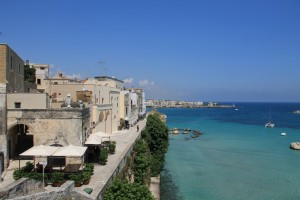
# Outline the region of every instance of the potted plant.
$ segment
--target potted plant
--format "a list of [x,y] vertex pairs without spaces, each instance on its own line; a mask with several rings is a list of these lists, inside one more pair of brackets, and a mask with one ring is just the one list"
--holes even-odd
[[103,148],[100,150],[99,163],[102,165],[106,165],[108,156],[108,152],[107,148]]
[[51,181],[53,186],[55,187],[59,187],[63,184],[65,180],[64,179],[64,173],[60,172],[54,172],[53,174],[52,172]]
[[36,172],[31,172],[27,174],[27,176],[28,178],[40,181],[44,180],[43,179],[43,174]]
[[69,179],[74,181],[75,187],[80,187],[82,182],[82,175],[80,174],[71,174],[70,176],[69,174]]
[[116,145],[116,141],[110,141],[109,146],[108,144],[109,152],[110,154],[114,154],[115,153]]
[[90,181],[91,175],[92,174],[88,171],[84,171],[86,172],[83,172],[82,176],[82,180],[84,185],[88,185]]
[[14,180],[18,180],[23,177],[24,173],[22,169],[18,170],[20,169],[16,169],[13,173],[13,176]]
[[94,165],[90,163],[88,163],[85,165],[85,169],[84,167],[83,172],[90,172],[91,176],[93,174],[94,170]]

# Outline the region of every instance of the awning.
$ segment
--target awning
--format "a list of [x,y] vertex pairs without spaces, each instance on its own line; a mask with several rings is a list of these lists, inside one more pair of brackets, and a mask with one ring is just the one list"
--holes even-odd
[[83,156],[85,152],[87,149],[87,147],[77,146],[70,145],[68,146],[60,147],[57,151],[52,154],[52,156],[57,156],[74,157],[79,157]]
[[22,156],[30,156],[41,157],[45,157],[50,156],[60,148],[61,147],[48,146],[40,145],[38,146],[34,146],[27,150],[21,154],[19,155]]
[[90,135],[86,141],[85,144],[88,145],[99,145],[101,144],[101,140],[103,133],[101,132],[98,132],[94,133],[90,134]]

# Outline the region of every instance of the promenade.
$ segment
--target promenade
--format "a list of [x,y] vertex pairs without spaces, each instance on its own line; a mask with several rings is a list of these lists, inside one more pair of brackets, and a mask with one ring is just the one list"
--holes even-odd
[[[146,118],[145,120],[140,121],[134,126],[128,130],[124,130],[111,134],[103,133],[103,136],[109,136],[112,141],[116,141],[116,149],[115,154],[108,156],[107,164],[103,166],[99,164],[95,164],[94,170],[94,174],[91,179],[89,185],[84,185],[79,189],[90,188],[94,189],[90,196],[94,199],[96,199],[105,186],[109,181],[114,174],[119,165],[133,144],[140,135],[141,132],[144,128],[146,124]],[[137,132],[137,125],[139,125],[139,132]]]
[[[91,199],[98,199],[102,191],[107,185],[111,180],[111,178],[116,176],[121,170],[119,167],[121,163],[125,162],[126,158],[124,158],[136,140],[140,135],[146,124],[146,118],[140,121],[135,125],[129,128],[129,130],[122,130],[111,134],[103,133],[103,137],[110,137],[111,141],[116,141],[116,150],[114,154],[108,156],[108,160],[106,165],[94,164],[94,173],[88,185],[82,185],[81,187],[77,187],[73,190],[84,190],[85,188],[89,188],[94,189],[90,195]],[[3,177],[3,181],[0,184],[0,188],[5,187],[9,184],[14,182],[13,176],[13,169],[19,168],[19,161],[16,160],[10,163],[9,170]],[[56,188],[48,186],[44,189],[51,191],[55,190]],[[22,162],[21,166],[25,165],[25,161]],[[137,125],[139,125],[139,131],[137,131]],[[157,188],[154,189],[157,191]],[[153,195],[157,196],[156,194]]]

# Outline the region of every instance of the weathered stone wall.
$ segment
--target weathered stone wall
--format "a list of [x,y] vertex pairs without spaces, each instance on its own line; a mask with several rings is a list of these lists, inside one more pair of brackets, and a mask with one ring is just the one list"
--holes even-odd
[[68,181],[64,183],[61,187],[55,188],[51,188],[51,190],[47,190],[43,189],[42,182],[29,179],[25,178],[23,178],[8,186],[7,188],[0,191],[0,198],[3,199],[27,200],[43,199],[47,200],[66,199],[90,199],[87,194],[86,196],[83,192],[74,191],[73,193],[74,186],[74,182],[72,181]]
[[24,83],[24,92],[31,93],[37,93],[37,85],[35,83],[25,82]]
[[0,83],[6,83],[6,67],[8,62],[7,59],[7,49],[5,45],[0,45]]
[[88,108],[82,109],[73,108],[69,109],[65,109],[29,110],[13,110],[8,109],[8,124],[16,124],[16,118],[20,118],[19,123],[24,124],[29,127],[29,134],[34,135],[34,145],[48,145],[53,144],[55,137],[57,137],[60,144],[64,145],[69,145],[69,144],[82,146],[86,138],[85,130],[89,127],[89,117],[90,117]]
[[27,195],[29,192],[32,193],[37,192],[35,191],[43,190],[43,185],[41,181],[38,181],[26,178],[22,178],[17,181],[11,184],[4,189],[1,189],[0,192],[0,198],[3,199],[9,199],[21,196]]
[[0,133],[1,135],[6,133],[6,84],[1,84],[0,82]]
[[7,125],[7,117],[6,96],[6,84],[4,83],[0,83],[0,152],[3,152],[4,154],[4,166],[6,167],[8,162],[7,155],[7,141],[6,137]]
[[8,83],[7,91],[10,92],[15,92],[13,91],[22,92],[24,91],[24,61],[19,57],[17,53],[12,50],[8,45],[4,44],[0,44],[0,69],[3,74],[1,74],[0,78],[0,82],[3,83]]
[[49,105],[49,99],[47,94],[45,93],[8,93],[7,96],[7,109],[15,109],[15,103],[19,102],[20,104],[21,109],[45,109],[49,108],[48,103]]
[[68,181],[64,183],[61,187],[53,188],[49,190],[43,188],[42,183],[42,182],[29,179],[25,178],[23,178],[11,185],[5,189],[0,191],[0,199],[4,199],[25,200],[34,200],[38,199],[43,200],[53,200],[60,199],[58,200],[72,199],[89,200],[93,200],[93,199],[90,195],[83,191],[79,188],[75,188],[74,186],[74,182],[72,181]]

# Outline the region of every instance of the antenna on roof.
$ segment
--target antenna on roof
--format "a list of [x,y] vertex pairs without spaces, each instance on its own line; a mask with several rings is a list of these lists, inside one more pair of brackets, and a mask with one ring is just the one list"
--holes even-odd
[[[103,73],[106,77],[107,75],[107,67],[103,66],[103,68],[102,69],[104,73]],[[103,65],[107,62],[103,61],[100,61],[97,63],[102,64],[103,64]]]

